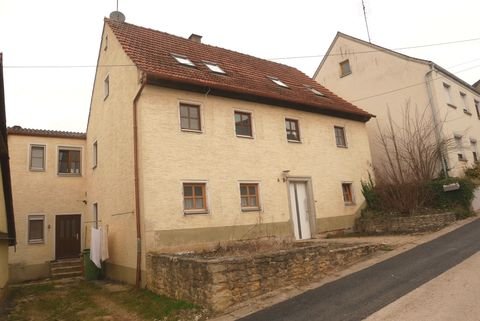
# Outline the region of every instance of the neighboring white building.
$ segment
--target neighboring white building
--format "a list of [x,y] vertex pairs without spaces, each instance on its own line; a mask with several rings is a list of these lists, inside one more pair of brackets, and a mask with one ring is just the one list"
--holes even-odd
[[367,123],[374,167],[381,160],[383,151],[376,138],[378,134],[377,122],[381,128],[388,124],[388,109],[393,121],[398,124],[402,124],[402,110],[408,105],[419,112],[425,111],[434,124],[439,124],[438,138],[454,138],[457,147],[446,156],[446,164],[450,175],[455,176],[462,175],[464,168],[473,165],[479,158],[477,145],[480,141],[480,93],[477,89],[438,65],[431,61],[414,58],[367,42],[342,33],[337,34],[314,75],[315,80],[361,108],[375,115],[377,119]]

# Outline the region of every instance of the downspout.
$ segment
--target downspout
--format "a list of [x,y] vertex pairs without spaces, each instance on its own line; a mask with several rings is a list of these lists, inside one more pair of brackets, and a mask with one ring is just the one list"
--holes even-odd
[[[432,115],[433,121],[435,128],[435,136],[439,147],[442,140],[442,135],[438,118],[437,111],[434,101],[433,93],[431,84],[433,81],[432,74],[435,70],[435,65],[432,63],[430,63],[430,69],[425,75],[425,81],[427,89],[429,104],[431,108]],[[441,161],[442,169],[444,173],[445,177],[448,177],[448,168],[446,164],[446,159],[442,149],[441,154]]]
[[140,208],[139,176],[138,153],[138,136],[137,103],[140,96],[146,84],[146,78],[145,73],[142,73],[140,81],[142,82],[133,100],[133,138],[134,160],[134,182],[135,204],[136,231],[137,237],[137,251],[136,274],[136,286],[138,289],[141,285],[141,273],[142,251],[141,239]]

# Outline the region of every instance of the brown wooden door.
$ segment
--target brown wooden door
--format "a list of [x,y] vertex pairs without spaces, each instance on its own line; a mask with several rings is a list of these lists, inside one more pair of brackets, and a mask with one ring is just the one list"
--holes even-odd
[[56,259],[79,257],[80,253],[80,229],[81,215],[56,215]]

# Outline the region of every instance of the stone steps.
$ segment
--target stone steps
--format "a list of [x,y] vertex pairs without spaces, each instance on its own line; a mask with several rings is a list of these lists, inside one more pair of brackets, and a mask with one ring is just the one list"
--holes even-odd
[[79,258],[72,259],[63,259],[55,261],[50,263],[50,267],[51,275],[52,279],[60,279],[76,277],[83,276],[83,261]]

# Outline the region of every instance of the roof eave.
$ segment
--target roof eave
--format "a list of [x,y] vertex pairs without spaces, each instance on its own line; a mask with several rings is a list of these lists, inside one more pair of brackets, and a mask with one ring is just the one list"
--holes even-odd
[[221,86],[215,83],[198,82],[187,79],[179,78],[151,73],[147,73],[147,84],[176,89],[186,90],[195,92],[206,93],[217,96],[242,100],[247,101],[267,104],[307,111],[320,114],[348,119],[362,122],[366,122],[375,115],[365,112],[356,113],[332,108],[318,104],[313,104],[309,105],[299,101],[293,100],[280,99],[252,91],[248,92],[229,86]]

